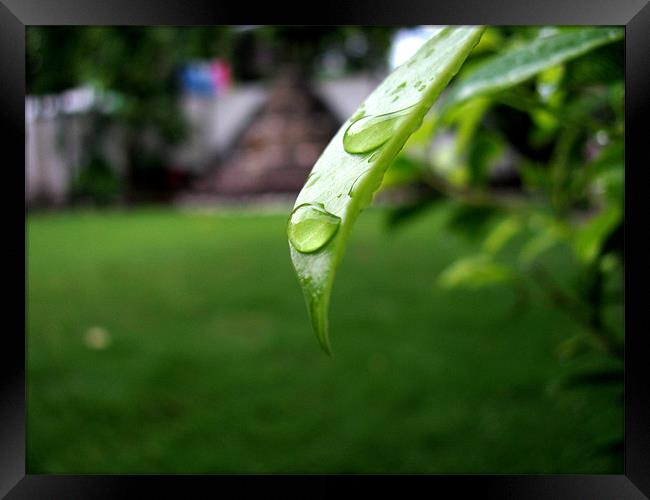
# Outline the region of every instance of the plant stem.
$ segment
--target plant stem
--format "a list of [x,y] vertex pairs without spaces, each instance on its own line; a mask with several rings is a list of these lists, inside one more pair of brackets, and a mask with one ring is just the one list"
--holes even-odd
[[549,273],[541,265],[537,264],[531,270],[533,275],[551,303],[580,321],[586,328],[591,338],[599,349],[609,355],[616,357],[622,357],[622,349],[614,342],[612,334],[602,320],[601,312],[602,296],[602,276],[594,281],[587,294],[586,298],[587,305],[576,298],[568,294],[554,282]]

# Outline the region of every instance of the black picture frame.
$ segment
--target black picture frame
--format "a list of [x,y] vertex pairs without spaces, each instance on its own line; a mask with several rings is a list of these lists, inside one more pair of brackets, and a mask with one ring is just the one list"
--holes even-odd
[[[650,165],[643,120],[650,115],[650,0],[549,0],[542,2],[515,0],[471,0],[413,1],[369,0],[341,3],[339,7],[322,5],[314,15],[314,5],[283,7],[276,2],[256,7],[201,0],[0,0],[0,83],[5,151],[15,153],[15,165],[24,159],[25,36],[26,25],[188,25],[269,23],[294,24],[387,24],[590,25],[625,25],[626,130],[625,259],[626,302],[625,307],[625,467],[623,475],[492,475],[372,476],[383,492],[404,491],[404,486],[424,486],[431,494],[451,488],[455,497],[473,493],[480,498],[583,499],[633,499],[650,497],[650,392],[645,384],[649,370],[643,347],[645,329],[642,262],[635,256],[647,254],[644,242],[641,171]],[[0,357],[0,498],[123,498],[153,496],[160,498],[186,498],[199,488],[209,488],[216,494],[230,486],[243,495],[262,484],[264,488],[282,485],[283,497],[289,486],[312,496],[342,492],[358,480],[358,476],[259,476],[255,482],[247,476],[73,476],[25,474],[25,412],[26,408],[25,359],[26,310],[8,306]],[[2,197],[5,218],[17,221],[16,232],[5,240],[12,263],[5,267],[15,270],[15,281],[4,288],[18,301],[26,299],[25,236],[26,211],[20,214],[20,169],[13,168]],[[12,266],[13,261],[22,262],[24,266]],[[22,298],[15,290],[24,290]]]

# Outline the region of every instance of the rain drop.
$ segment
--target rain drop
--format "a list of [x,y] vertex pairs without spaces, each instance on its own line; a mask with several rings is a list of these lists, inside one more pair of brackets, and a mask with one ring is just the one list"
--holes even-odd
[[338,230],[341,222],[340,218],[326,211],[322,204],[305,203],[295,208],[291,214],[287,230],[290,243],[296,250],[302,253],[312,253],[317,251],[324,247],[334,236]]
[[412,110],[413,106],[396,111],[380,115],[372,115],[361,118],[350,124],[343,137],[343,145],[346,152],[351,153],[365,153],[376,149],[388,141],[394,133],[402,118]]
[[358,183],[361,178],[365,176],[370,170],[371,169],[367,169],[358,176],[356,178],[353,182],[349,190],[348,195],[348,196],[353,197],[355,196],[356,192],[356,188]]

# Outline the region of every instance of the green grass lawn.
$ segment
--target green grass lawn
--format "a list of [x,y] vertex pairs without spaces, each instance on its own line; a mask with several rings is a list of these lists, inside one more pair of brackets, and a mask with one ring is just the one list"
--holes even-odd
[[[427,214],[393,234],[385,230],[383,212],[374,208],[360,217],[337,277],[331,308],[332,359],[323,354],[309,325],[303,299],[291,266],[285,233],[286,215],[203,214],[158,210],[28,216],[28,473],[271,473],[621,473],[622,459],[603,452],[603,447],[622,434],[623,411],[619,388],[606,386],[549,391],[550,382],[573,367],[555,358],[556,343],[578,331],[572,319],[536,300],[523,314],[512,316],[513,291],[505,287],[448,292],[435,288],[436,275],[457,256],[472,253],[472,246],[442,228],[440,213]],[[111,342],[94,347],[86,332],[98,327],[106,331]],[[555,265],[558,273],[571,264],[560,255]]]

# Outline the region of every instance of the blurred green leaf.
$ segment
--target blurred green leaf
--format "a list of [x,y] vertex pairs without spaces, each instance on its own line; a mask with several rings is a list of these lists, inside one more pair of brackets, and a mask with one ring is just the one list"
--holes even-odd
[[610,202],[617,203],[621,203],[624,195],[624,170],[621,163],[620,168],[612,168],[602,172],[594,178],[594,183],[599,192],[601,192]]
[[490,99],[479,98],[465,103],[452,113],[448,114],[444,121],[440,121],[439,127],[445,126],[446,135],[438,137],[430,154],[431,164],[435,172],[451,184],[458,187],[469,183],[478,181],[490,160],[489,151],[485,151],[481,148],[490,147],[485,141],[475,140],[482,120],[492,103]]
[[602,212],[593,218],[586,224],[577,231],[574,240],[574,247],[576,254],[580,260],[586,263],[592,262],[598,255],[604,242],[609,235],[618,225],[622,221],[623,215],[622,208],[617,205],[611,205]]
[[489,224],[499,212],[494,206],[478,206],[462,204],[453,209],[447,221],[447,227],[470,240],[474,240],[483,237],[487,232]]
[[408,139],[404,147],[404,151],[412,152],[421,150],[424,147],[428,145],[437,128],[439,121],[434,109],[431,108],[424,118],[421,125]]
[[567,65],[564,83],[569,88],[582,87],[589,85],[599,85],[620,80],[624,73],[624,41],[617,41],[617,42],[600,47],[586,54],[571,61]]
[[562,81],[565,71],[564,65],[556,65],[542,71],[538,74],[536,83],[537,91],[543,101],[547,102],[551,101],[558,89]]
[[609,202],[613,203],[622,204],[624,195],[624,148],[622,140],[617,140],[606,146],[601,150],[598,156],[587,168],[587,181],[592,183],[598,194],[602,194]]
[[589,167],[592,172],[596,174],[602,173],[614,169],[621,169],[624,159],[624,145],[622,140],[617,140],[603,147],[595,160],[591,163]]
[[417,200],[402,204],[397,207],[390,210],[387,219],[387,226],[392,229],[405,222],[437,205],[445,199],[441,194],[435,191],[430,191],[427,196],[417,199]]
[[590,351],[592,347],[592,343],[589,336],[581,333],[573,336],[565,340],[558,345],[556,349],[556,353],[559,358],[566,361],[573,359]]
[[524,264],[528,264],[530,263],[546,251],[561,241],[557,234],[552,231],[544,231],[531,238],[521,249],[519,257],[519,261]]
[[511,240],[515,235],[522,231],[524,227],[518,217],[514,216],[509,216],[500,221],[492,230],[485,239],[483,243],[484,250],[489,253],[494,254],[503,248],[507,242]]
[[466,100],[514,86],[530,78],[539,72],[581,55],[597,47],[622,39],[624,35],[624,28],[616,27],[612,28],[591,27],[587,28],[568,28],[560,30],[551,36],[539,37],[506,52],[494,56],[484,61],[470,73],[466,74],[452,87],[442,103],[441,113],[446,113],[454,106]]
[[462,185],[467,181],[468,173],[466,164],[457,157],[456,139],[453,133],[446,134],[439,134],[434,140],[428,159],[428,166],[436,175],[444,179],[451,184],[456,185]]
[[489,99],[476,99],[467,103],[467,105],[463,106],[463,110],[456,119],[457,127],[456,139],[454,152],[458,162],[466,160],[471,149],[472,142],[475,136],[481,120],[489,108],[491,103]]
[[480,254],[459,259],[453,263],[440,274],[437,281],[438,285],[445,289],[462,288],[476,289],[505,282],[509,280],[513,277],[513,272],[511,268],[493,261],[489,255],[485,254]]
[[521,247],[518,259],[521,264],[527,265],[536,259],[546,251],[556,245],[568,239],[571,234],[570,228],[560,221],[545,215],[540,214],[530,219],[530,225],[535,231],[534,235]]
[[421,163],[417,160],[405,154],[400,154],[392,163],[386,172],[382,180],[381,189],[394,187],[412,183],[420,178],[423,169]]
[[489,180],[490,175],[498,165],[502,164],[506,154],[508,151],[508,147],[504,139],[501,135],[491,131],[485,130],[479,130],[475,135],[474,139],[469,147],[468,164],[470,172],[470,183],[475,186],[484,186]]
[[526,190],[533,192],[547,190],[550,182],[549,178],[548,171],[543,165],[529,161],[523,160],[519,166],[519,170]]

